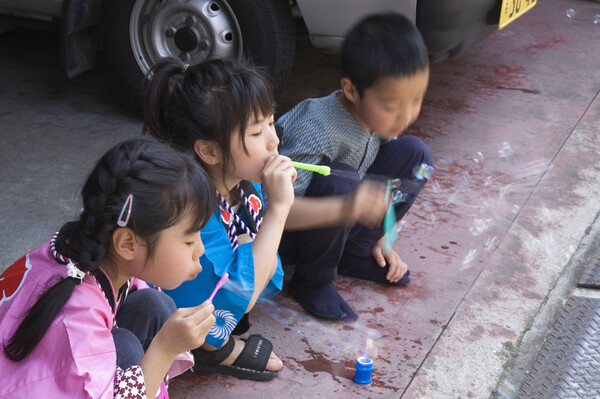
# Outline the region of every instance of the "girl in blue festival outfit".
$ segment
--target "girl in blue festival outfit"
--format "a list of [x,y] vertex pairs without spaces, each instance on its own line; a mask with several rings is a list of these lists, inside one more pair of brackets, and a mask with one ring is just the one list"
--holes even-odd
[[[165,59],[154,67],[146,98],[144,131],[169,143],[183,151],[193,150],[210,177],[217,191],[219,205],[200,234],[206,250],[200,261],[203,266],[202,276],[165,292],[173,298],[178,307],[196,306],[206,300],[221,277],[228,272],[230,277],[224,289],[220,290],[214,299],[216,321],[203,346],[193,351],[196,362],[195,369],[216,372],[254,380],[266,380],[274,378],[282,367],[282,362],[272,351],[272,343],[258,335],[252,335],[245,341],[232,338],[231,333],[238,326],[237,332],[242,333],[244,317],[257,302],[269,298],[282,289],[283,273],[277,251],[287,216],[294,199],[292,184],[296,177],[296,172],[289,159],[278,154],[279,141],[274,128],[274,98],[269,84],[257,69],[240,60],[212,60],[192,67],[175,59]],[[263,186],[268,200],[268,211],[263,196]]]

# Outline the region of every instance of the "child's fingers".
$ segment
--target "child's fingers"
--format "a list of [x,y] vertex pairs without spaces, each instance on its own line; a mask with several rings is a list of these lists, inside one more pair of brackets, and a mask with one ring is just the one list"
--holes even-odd
[[285,176],[290,178],[291,182],[294,182],[297,176],[297,172],[295,167],[293,166],[292,161],[288,158],[283,156],[279,156],[281,162],[277,165],[279,169]]
[[204,338],[216,321],[216,317],[211,313],[205,318],[201,319],[201,321],[197,324],[197,328],[200,333]]
[[389,253],[387,253],[385,257],[386,259],[386,263],[389,267],[388,274],[387,272],[386,278],[391,281],[396,277],[398,271],[400,260],[399,256],[398,255],[395,250],[391,249]]
[[294,168],[292,163],[290,159],[284,156],[276,155],[268,160],[265,165],[262,172],[263,177],[268,178],[266,179],[273,178],[283,177],[288,178],[293,182],[297,175],[296,169]]
[[295,167],[293,166],[292,161],[288,158],[289,163],[289,167],[290,168],[286,169],[289,173],[291,178],[291,182],[293,183],[296,181],[297,175],[297,171]]
[[396,259],[390,265],[390,269],[386,277],[390,282],[394,283],[400,280],[405,274],[407,270],[407,265],[400,258],[396,253]]
[[379,201],[383,200],[385,203],[385,194],[386,188],[384,184],[380,182],[371,180],[366,180],[361,183],[361,187],[365,187],[368,192],[373,196],[377,197]]
[[211,303],[206,302],[198,306],[187,308],[179,308],[175,312],[163,325],[155,338],[166,351],[170,353],[178,353],[201,346],[204,342],[205,338],[215,321],[215,316],[213,315],[214,307]]
[[386,265],[386,261],[382,251],[381,248],[378,248],[373,254],[373,256],[375,260],[380,267],[385,267]]
[[191,323],[201,318],[205,318],[209,315],[214,311],[214,305],[206,301],[198,306],[186,308],[178,308],[175,314],[179,317],[183,319],[190,319]]
[[272,156],[267,162],[261,174],[261,180],[265,187],[266,192],[269,199],[269,203],[278,203],[292,205],[294,198],[292,183],[295,179],[297,173],[289,158],[282,156]]
[[188,316],[188,320],[189,331],[196,340],[200,339],[202,344],[211,327],[215,323],[216,319],[213,313],[214,311],[214,306],[207,301],[202,304],[192,308],[194,311]]
[[369,226],[374,226],[380,223],[387,209],[385,197],[385,191],[384,187],[381,183],[370,181],[364,181],[358,188],[354,195],[353,208],[354,208],[353,213],[358,214],[358,221],[363,224]]
[[389,266],[389,270],[386,276],[386,277],[389,281],[393,283],[399,280],[399,265],[397,264],[393,264],[395,265],[390,264]]
[[273,155],[272,157],[268,159],[265,165],[265,168],[269,167],[270,168],[280,169],[285,167],[288,166],[292,168],[293,168],[293,164],[292,164],[290,159],[287,157],[280,155]]
[[194,311],[191,316],[192,317],[200,317],[200,315],[204,315],[211,314],[214,312],[214,305],[207,300],[201,304],[192,308]]
[[288,163],[289,165],[293,167],[293,165],[291,159],[289,157],[282,155],[278,155],[278,159],[279,158],[283,161]]

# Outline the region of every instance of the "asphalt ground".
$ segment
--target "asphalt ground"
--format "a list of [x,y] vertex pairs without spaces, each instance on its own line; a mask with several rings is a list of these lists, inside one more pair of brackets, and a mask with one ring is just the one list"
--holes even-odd
[[[311,397],[449,398],[528,397],[518,395],[570,297],[583,295],[576,286],[598,245],[600,122],[600,25],[592,22],[600,10],[600,3],[593,1],[541,0],[535,8],[508,27],[495,33],[457,58],[432,65],[430,85],[419,120],[407,133],[421,137],[434,150],[436,172],[407,216],[395,248],[410,267],[414,281],[405,289],[340,277],[335,285],[360,316],[356,323],[322,321],[305,313],[285,292],[257,307],[251,316],[251,333],[259,333],[271,340],[285,367],[274,381],[259,383],[204,373],[188,373],[171,381],[171,398],[211,397],[284,398]],[[64,78],[59,71],[57,35],[20,29],[0,35],[0,177],[1,225],[0,270],[48,239],[64,221],[76,218],[80,205],[78,191],[95,160],[115,142],[140,134],[141,122],[101,58],[96,68],[74,79]],[[305,38],[299,37],[296,67],[280,102],[280,112],[306,97],[325,95],[338,87],[337,56],[316,53]],[[357,354],[366,352],[374,358],[373,382],[365,386],[352,382]],[[568,9],[576,10],[573,19],[565,16]]]

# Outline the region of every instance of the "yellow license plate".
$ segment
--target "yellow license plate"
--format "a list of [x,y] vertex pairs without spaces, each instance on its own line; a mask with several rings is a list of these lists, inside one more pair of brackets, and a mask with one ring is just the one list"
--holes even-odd
[[502,4],[500,14],[499,29],[502,29],[532,8],[537,4],[537,0],[502,0]]

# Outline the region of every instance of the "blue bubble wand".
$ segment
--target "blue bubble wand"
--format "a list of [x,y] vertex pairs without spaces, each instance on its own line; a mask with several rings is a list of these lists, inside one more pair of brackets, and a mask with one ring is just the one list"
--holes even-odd
[[384,232],[385,240],[384,244],[383,249],[384,254],[389,254],[391,250],[392,246],[396,239],[398,234],[395,228],[396,218],[394,203],[391,198],[391,192],[392,190],[390,180],[388,180],[386,187],[386,194],[387,208],[386,213],[384,217]]
[[414,179],[399,178],[387,180],[386,194],[386,198],[388,206],[384,219],[384,234],[386,238],[384,244],[383,250],[386,255],[391,251],[392,246],[398,235],[398,233],[395,227],[396,222],[395,205],[401,203],[412,203],[420,192],[427,181],[433,175],[434,168],[425,163],[421,163],[413,168],[413,173]]

